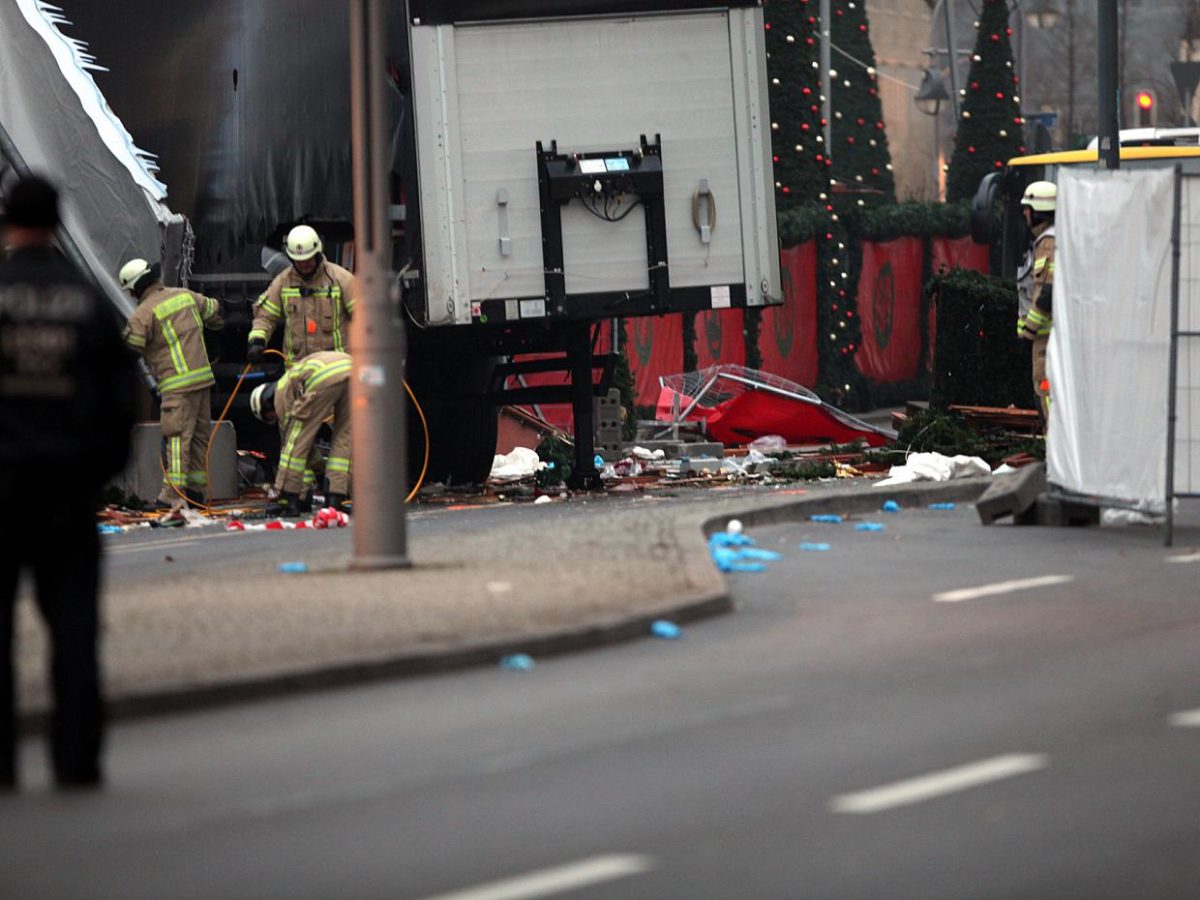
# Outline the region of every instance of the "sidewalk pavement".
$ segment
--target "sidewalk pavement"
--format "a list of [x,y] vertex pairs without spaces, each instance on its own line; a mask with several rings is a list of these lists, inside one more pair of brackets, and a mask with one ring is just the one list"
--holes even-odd
[[[907,508],[940,501],[974,501],[992,479],[979,478],[876,489],[865,479],[850,486],[819,484],[786,493],[728,496],[690,503],[638,503],[568,518],[538,516],[531,506],[528,522],[475,532],[410,536],[411,570],[348,571],[345,545],[304,551],[308,574],[281,575],[273,564],[254,562],[208,567],[203,576],[163,580],[150,577],[109,590],[104,598],[106,691],[112,716],[134,716],[381,678],[411,675],[495,662],[506,653],[527,653],[536,658],[643,636],[657,617],[682,622],[732,611],[726,580],[710,562],[705,537],[737,517],[748,527],[804,519],[817,512],[866,513],[892,498]],[[48,699],[44,640],[31,603],[22,603],[18,623],[19,704],[27,728],[44,719]]]

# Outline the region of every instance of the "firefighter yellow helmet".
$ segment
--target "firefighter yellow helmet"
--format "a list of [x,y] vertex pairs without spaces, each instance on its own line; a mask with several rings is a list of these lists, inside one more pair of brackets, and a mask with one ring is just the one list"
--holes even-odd
[[286,254],[294,262],[307,260],[312,258],[322,251],[322,243],[316,231],[308,225],[298,225],[291,229],[286,238]]
[[1054,183],[1047,181],[1037,181],[1032,183],[1027,187],[1021,200],[1021,206],[1028,206],[1037,212],[1052,213],[1056,210],[1057,187]]
[[128,291],[132,290],[139,280],[151,272],[151,265],[144,259],[136,258],[130,260],[123,265],[119,271],[118,277],[121,289]]
[[257,386],[250,395],[250,407],[254,417],[266,422],[265,415],[273,411],[273,404],[276,387],[274,381]]

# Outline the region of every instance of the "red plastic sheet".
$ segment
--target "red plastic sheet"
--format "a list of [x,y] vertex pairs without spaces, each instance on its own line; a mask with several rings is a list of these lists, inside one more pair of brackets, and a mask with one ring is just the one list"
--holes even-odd
[[745,365],[744,313],[742,309],[720,309],[698,313],[695,318],[695,346],[698,370],[719,364]]
[[856,428],[836,418],[827,407],[789,399],[762,392],[750,391],[721,404],[707,416],[708,433],[713,439],[726,444],[745,444],[762,435],[779,434],[790,444],[812,444],[845,443],[864,438],[869,446],[881,446],[887,439],[877,432]]
[[862,249],[862,265],[857,298],[863,338],[856,355],[856,363],[861,373],[870,380],[879,383],[903,382],[918,377],[921,351],[921,307],[923,252],[923,240],[915,237],[907,237],[883,243],[864,242]]
[[989,271],[989,246],[976,244],[969,236],[955,239],[943,237],[935,237],[931,239],[931,270],[935,274],[958,267],[985,273]]
[[629,343],[627,350],[636,385],[636,405],[651,406],[656,403],[660,392],[659,376],[680,372],[683,367],[683,329],[681,313],[657,317],[641,317],[629,320],[626,327]]
[[811,241],[783,250],[780,255],[784,303],[780,306],[763,309],[759,339],[763,371],[779,375],[799,384],[811,387],[816,383],[820,371],[817,344],[817,310],[816,287],[817,250],[815,242]]

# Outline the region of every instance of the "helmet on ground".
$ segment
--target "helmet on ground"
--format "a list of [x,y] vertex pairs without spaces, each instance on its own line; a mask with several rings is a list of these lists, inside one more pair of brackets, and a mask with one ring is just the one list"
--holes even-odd
[[250,410],[257,419],[265,421],[264,415],[268,412],[273,411],[273,404],[276,387],[274,381],[257,386],[250,395]]
[[125,263],[120,269],[118,277],[121,289],[128,291],[132,290],[144,276],[151,273],[151,266],[146,260],[139,258],[134,258]]
[[286,254],[294,262],[307,260],[312,258],[322,251],[322,243],[316,231],[308,225],[298,225],[291,229],[286,238]]
[[1047,181],[1037,181],[1032,183],[1027,187],[1021,200],[1021,206],[1028,206],[1037,212],[1052,213],[1056,210],[1057,187],[1054,183]]

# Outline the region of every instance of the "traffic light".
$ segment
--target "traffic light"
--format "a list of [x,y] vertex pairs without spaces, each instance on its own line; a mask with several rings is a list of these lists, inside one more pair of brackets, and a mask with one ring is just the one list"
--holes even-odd
[[1156,101],[1154,93],[1149,90],[1139,90],[1135,96],[1135,106],[1137,111],[1138,123],[1139,127],[1147,128],[1153,126],[1154,112]]

